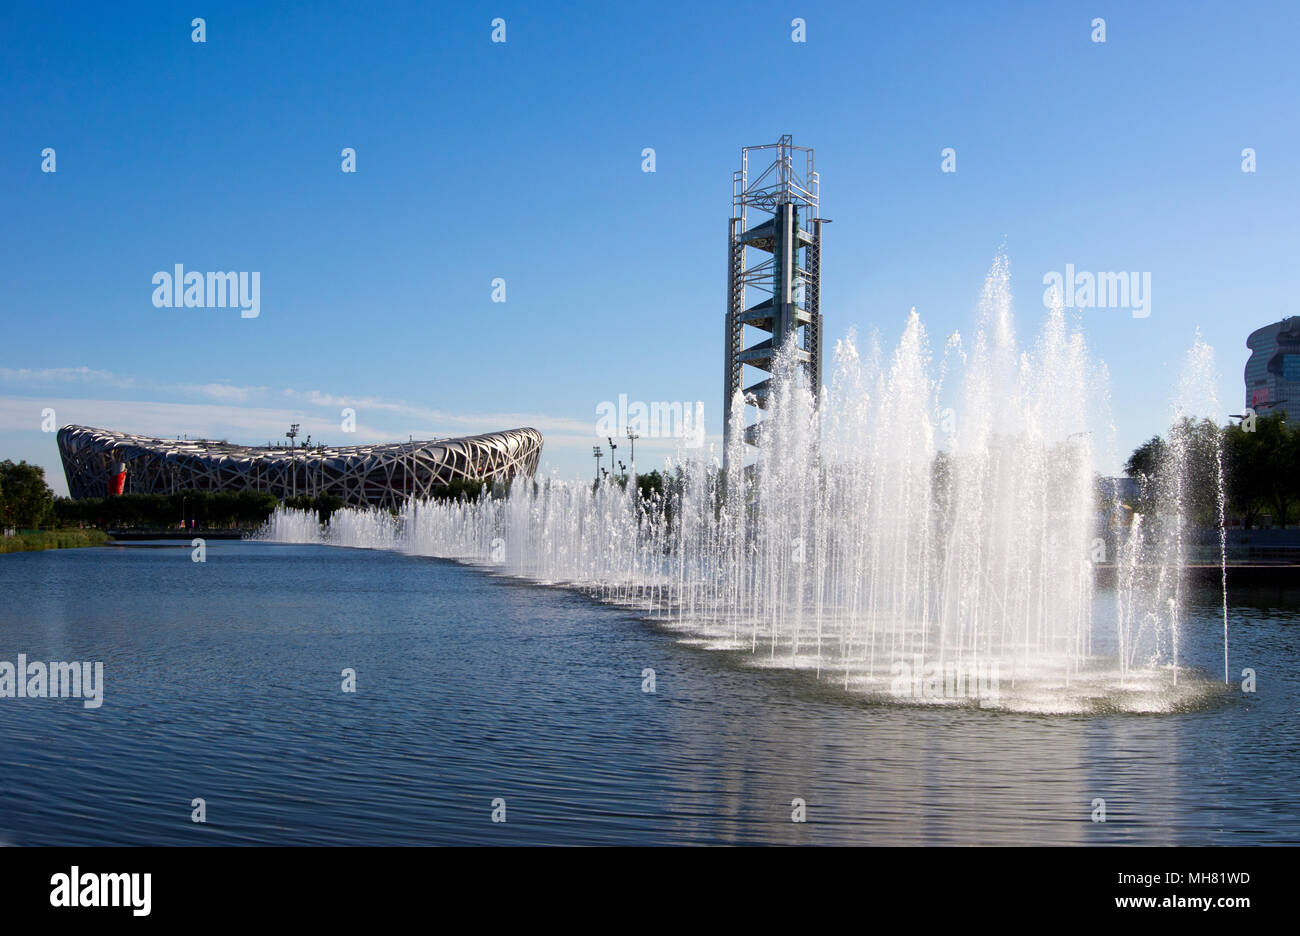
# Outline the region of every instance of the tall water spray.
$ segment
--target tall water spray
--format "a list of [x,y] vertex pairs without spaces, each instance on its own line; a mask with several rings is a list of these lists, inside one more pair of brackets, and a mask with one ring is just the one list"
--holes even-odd
[[[1114,648],[1100,657],[1094,653],[1094,563],[1102,518],[1112,511],[1098,501],[1094,447],[1109,423],[1104,375],[1057,301],[1029,347],[1017,345],[1006,260],[999,257],[986,281],[973,340],[950,336],[937,363],[918,315],[909,314],[899,344],[887,355],[874,340],[862,349],[852,333],[837,344],[831,386],[818,397],[789,358],[779,360],[752,464],[725,473],[715,457],[669,460],[663,490],[643,497],[636,484],[517,480],[506,494],[408,504],[398,518],[381,511],[339,510],[326,531],[294,511],[277,511],[266,529],[269,539],[384,548],[487,565],[505,574],[579,588],[602,600],[641,610],[705,647],[748,651],[756,663],[812,670],[850,689],[885,698],[1057,711],[1093,710],[1114,705],[1117,687],[1131,707],[1159,709],[1181,705],[1177,683],[1185,523],[1180,462],[1161,480],[1160,509],[1117,533],[1117,591]],[[745,464],[744,427],[736,425],[728,464]]]

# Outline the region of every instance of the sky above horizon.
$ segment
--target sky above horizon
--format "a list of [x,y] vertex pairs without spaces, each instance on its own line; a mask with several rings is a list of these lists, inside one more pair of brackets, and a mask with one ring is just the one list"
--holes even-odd
[[[727,218],[740,149],[790,135],[816,152],[826,230],[821,298],[828,349],[853,328],[892,349],[915,307],[936,353],[954,330],[969,335],[986,275],[999,251],[1007,254],[1022,344],[1031,340],[1043,317],[1044,276],[1067,269],[1150,274],[1149,314],[1093,306],[1070,312],[1108,372],[1116,446],[1097,467],[1114,474],[1132,448],[1166,427],[1183,357],[1198,332],[1216,350],[1218,421],[1241,411],[1247,334],[1297,311],[1289,295],[1298,227],[1296,73],[1300,4],[864,3],[753,3],[746,5],[343,4],[283,8],[268,4],[6,7],[0,14],[0,172],[4,175],[0,241],[4,341],[0,343],[0,456],[42,464],[56,493],[67,493],[53,435],[41,417],[143,434],[264,444],[298,421],[317,440],[337,445],[536,427],[546,436],[542,473],[589,478],[602,402],[702,400],[709,441],[720,439]],[[258,272],[260,309],[155,307],[153,277],[182,263],[187,271]],[[674,451],[674,439],[637,441],[639,467]],[[341,408],[356,409],[356,434],[340,431]],[[194,16],[205,18],[205,42],[192,42]],[[505,19],[506,42],[492,42],[495,17]],[[356,172],[342,172],[343,149],[354,149]],[[791,41],[795,17],[805,21],[806,42]],[[643,172],[645,147],[654,148],[655,172]],[[1244,149],[1254,150],[1255,172],[1243,172]],[[950,146],[957,171],[942,170]]]

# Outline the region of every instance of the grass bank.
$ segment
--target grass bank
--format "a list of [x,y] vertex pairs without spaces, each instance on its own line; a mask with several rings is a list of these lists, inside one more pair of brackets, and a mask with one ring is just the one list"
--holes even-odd
[[22,533],[12,536],[0,536],[0,554],[105,545],[111,538],[103,531],[94,529],[63,529]]

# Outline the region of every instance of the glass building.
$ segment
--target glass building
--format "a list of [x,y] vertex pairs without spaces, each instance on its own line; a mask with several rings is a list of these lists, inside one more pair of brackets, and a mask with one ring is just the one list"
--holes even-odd
[[1300,316],[1293,316],[1254,331],[1247,339],[1246,345],[1252,352],[1245,368],[1246,405],[1260,415],[1286,410],[1300,402]]

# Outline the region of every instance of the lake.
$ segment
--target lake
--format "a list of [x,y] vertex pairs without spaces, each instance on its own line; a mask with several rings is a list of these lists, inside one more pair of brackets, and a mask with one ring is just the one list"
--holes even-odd
[[[1251,844],[1300,842],[1300,753],[1297,591],[1259,590],[1231,594],[1233,689],[1198,709],[1175,714],[1045,715],[872,703],[804,673],[749,665],[747,655],[702,649],[656,623],[569,590],[523,583],[455,563],[378,551],[209,540],[206,563],[195,563],[186,544],[138,544],[0,556],[0,660],[103,661],[103,705],[89,710],[77,699],[0,699],[0,843],[23,845],[206,844]],[[1193,597],[1185,640],[1185,661],[1222,678],[1222,624],[1217,593]],[[1241,668],[1255,669],[1258,692],[1239,692]],[[805,801],[807,822],[791,822],[794,799]],[[356,671],[356,692],[342,692],[344,669]],[[191,821],[196,797],[205,801],[206,823]],[[1092,822],[1096,799],[1105,800],[1106,822]],[[654,670],[655,693],[642,691],[645,669]]]

